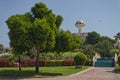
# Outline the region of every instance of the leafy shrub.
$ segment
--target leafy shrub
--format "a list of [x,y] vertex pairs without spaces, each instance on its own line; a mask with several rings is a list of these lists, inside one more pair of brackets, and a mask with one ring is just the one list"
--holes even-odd
[[65,59],[63,63],[64,66],[73,66],[74,64],[74,60],[72,59]]
[[21,60],[21,65],[24,67],[31,67],[35,66],[35,60],[33,59],[29,59],[31,60]]
[[41,59],[53,60],[56,59],[56,53],[48,52],[46,53],[42,53],[40,56]]
[[45,61],[46,60],[43,59],[39,60],[39,66],[43,66],[41,67],[45,66]]
[[75,55],[79,54],[77,53],[79,52],[66,52],[61,55],[62,57],[62,59],[74,59]]
[[63,64],[63,60],[45,60],[45,66],[49,67],[52,66],[62,66]]
[[114,70],[116,73],[120,73],[120,67],[116,67]]
[[8,60],[6,59],[0,59],[0,67],[8,67]]
[[85,66],[92,66],[93,65],[93,61],[91,59],[87,59],[85,63]]
[[62,66],[63,64],[63,60],[55,60],[55,66]]
[[74,61],[75,65],[82,65],[80,66],[84,65],[87,59],[86,55],[80,52],[74,57]]
[[118,63],[120,66],[120,56],[118,56]]
[[55,64],[55,60],[45,60],[45,66],[50,67],[50,66],[54,66]]

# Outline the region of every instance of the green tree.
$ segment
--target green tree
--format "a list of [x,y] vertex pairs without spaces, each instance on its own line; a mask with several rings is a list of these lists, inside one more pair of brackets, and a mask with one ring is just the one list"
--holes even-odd
[[36,60],[36,68],[35,72],[38,73],[39,71],[39,56],[43,50],[47,48],[47,47],[51,48],[54,47],[55,42],[55,38],[53,30],[51,30],[49,25],[47,23],[45,19],[36,19],[33,24],[34,27],[30,28],[29,28],[28,32],[30,37],[29,40],[30,38],[31,46],[32,44],[34,49]]
[[56,15],[48,8],[47,7],[44,3],[40,2],[38,3],[37,3],[31,8],[31,12],[30,13],[26,13],[22,15],[14,15],[9,18],[8,19],[6,22],[10,30],[9,32],[10,44],[13,49],[15,53],[15,54],[19,54],[19,62],[20,60],[20,55],[22,55],[22,54],[30,49],[32,49],[34,51],[36,58],[36,65],[35,72],[38,73],[39,73],[39,55],[40,55],[42,51],[51,49],[53,48],[55,44],[55,40],[56,36],[59,32],[59,28],[61,24],[63,19],[62,16],[58,15]]
[[115,42],[114,47],[119,48],[120,48],[120,32],[119,32],[113,37],[115,38]]
[[10,39],[10,45],[13,49],[16,54],[18,55],[19,63],[19,71],[21,71],[21,61],[20,57],[23,53],[24,52],[26,51],[27,45],[28,44],[26,44],[28,39],[27,35],[27,31],[26,28],[29,28],[31,25],[31,15],[28,13],[24,13],[26,14],[20,15],[21,14],[14,15],[8,18],[8,20],[6,22],[10,31],[9,32],[8,34]]
[[54,49],[56,52],[60,53],[61,52],[65,52],[70,51],[76,49],[78,49],[80,45],[80,44],[82,41],[83,40],[76,36],[73,36],[69,30],[65,31],[61,30],[57,37],[56,38],[56,43]]
[[1,43],[0,46],[0,53],[2,53],[2,52],[4,48],[4,47]]
[[92,61],[92,59],[95,54],[95,52],[94,48],[95,50],[94,45],[86,44],[84,44],[80,46],[80,50],[87,55],[88,59],[91,59]]
[[36,54],[36,67],[35,72],[38,73],[39,73],[39,53],[40,55],[42,51],[52,49],[54,47],[55,43],[55,38],[59,31],[59,27],[61,24],[63,19],[62,16],[58,15],[56,15],[51,11],[53,10],[48,9],[46,5],[44,3],[38,2],[40,3],[36,3],[35,6],[34,5],[31,9],[31,11],[33,15],[34,20],[33,22],[33,26],[28,30],[30,38],[31,44],[33,45],[34,51]]
[[114,36],[116,39],[120,39],[120,32],[119,32]]
[[100,34],[98,34],[98,33],[94,31],[87,34],[89,35],[86,37],[85,43],[88,44],[94,45],[95,44],[99,42],[100,40]]
[[103,57],[111,57],[112,56],[110,52],[111,48],[112,50],[113,45],[110,41],[106,40],[103,40],[99,42],[95,45],[95,50]]

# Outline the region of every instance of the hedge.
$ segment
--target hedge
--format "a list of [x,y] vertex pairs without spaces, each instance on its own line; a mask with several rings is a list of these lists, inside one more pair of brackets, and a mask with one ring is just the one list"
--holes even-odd
[[66,59],[63,61],[63,65],[66,66],[73,66],[74,64],[74,60],[72,59]]
[[49,67],[52,66],[62,66],[63,64],[63,60],[45,60],[45,66]]
[[[47,66],[45,67],[54,66],[73,66],[74,64],[74,60],[72,59],[67,59],[63,60],[39,60],[39,66],[43,66],[41,67]],[[13,62],[9,62],[9,60],[5,59],[0,59],[0,67],[17,67],[18,66],[16,62],[12,61]],[[21,62],[21,66],[24,67],[34,67],[35,65],[35,59],[31,59],[27,60],[22,59]]]
[[31,60],[21,60],[21,66],[24,67],[31,67],[35,66],[35,60],[33,59],[29,59]]
[[0,59],[0,67],[5,67],[10,66],[8,64],[8,60],[6,59]]

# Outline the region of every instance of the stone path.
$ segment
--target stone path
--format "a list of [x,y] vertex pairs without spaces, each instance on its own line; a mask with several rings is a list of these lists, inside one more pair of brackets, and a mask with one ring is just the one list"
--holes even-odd
[[94,67],[90,68],[84,71],[68,76],[58,77],[43,78],[32,78],[18,79],[14,79],[17,80],[120,80],[120,74],[115,74],[113,71],[114,68],[110,67]]

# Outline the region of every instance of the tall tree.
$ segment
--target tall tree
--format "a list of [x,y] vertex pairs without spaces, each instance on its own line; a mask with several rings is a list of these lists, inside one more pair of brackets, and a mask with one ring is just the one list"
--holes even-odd
[[61,30],[59,34],[56,38],[56,43],[54,49],[56,52],[61,53],[59,52],[64,52],[72,50],[77,49],[79,48],[80,44],[82,41],[83,40],[76,36],[73,36],[69,30],[65,31]]
[[96,44],[95,45],[95,50],[103,57],[112,57],[112,53],[111,55],[110,51],[112,49],[113,45],[111,42],[112,41],[107,40],[103,40],[101,41]]
[[33,45],[34,53],[35,51],[36,63],[36,68],[35,72],[38,73],[39,71],[39,56],[43,50],[45,50],[48,46],[50,48],[54,47],[55,41],[54,31],[50,29],[50,27],[47,23],[45,19],[35,19],[34,23],[33,24],[34,27],[29,28],[28,32],[30,37],[29,40],[30,38],[31,45]]
[[115,45],[114,45],[116,48],[120,48],[120,32],[119,32],[114,36],[115,38]]
[[28,39],[27,34],[27,30],[25,30],[31,26],[31,18],[32,16],[28,13],[24,13],[26,14],[20,15],[21,14],[14,15],[8,18],[8,20],[6,22],[8,26],[9,30],[9,33],[8,33],[10,40],[10,45],[13,49],[16,54],[17,54],[19,58],[18,57],[19,61],[19,71],[21,71],[21,62],[20,55],[24,54],[22,53],[26,51],[27,44],[26,44]]
[[[49,49],[53,48],[55,44],[55,40],[56,36],[59,32],[59,28],[63,20],[62,16],[58,15],[55,15],[52,11],[51,9],[47,8],[47,7],[44,3],[40,2],[38,3],[37,3],[31,8],[31,12],[30,13],[26,13],[22,15],[14,15],[9,18],[8,19],[6,22],[8,26],[9,30],[10,29],[9,33],[10,43],[11,46],[17,54],[21,55],[23,53],[27,50],[31,48],[33,49],[36,57],[36,65],[35,72],[38,73],[39,73],[39,56],[43,50],[48,49]],[[20,56],[19,57],[20,59]]]
[[33,22],[33,26],[28,30],[30,38],[30,40],[32,44],[36,54],[36,67],[35,72],[38,73],[39,73],[39,54],[46,49],[50,49],[54,47],[55,43],[55,38],[59,31],[59,28],[61,24],[63,19],[62,16],[58,15],[55,15],[52,11],[51,9],[47,8],[47,7],[44,3],[38,2],[40,3],[36,3],[35,6],[34,5],[31,9],[31,11],[33,15],[34,20]]
[[88,44],[94,45],[95,44],[99,42],[100,40],[100,34],[98,34],[98,33],[94,31],[87,34],[89,35],[86,37],[85,43]]
[[4,48],[4,47],[1,43],[0,46],[0,53],[2,53],[2,52]]

